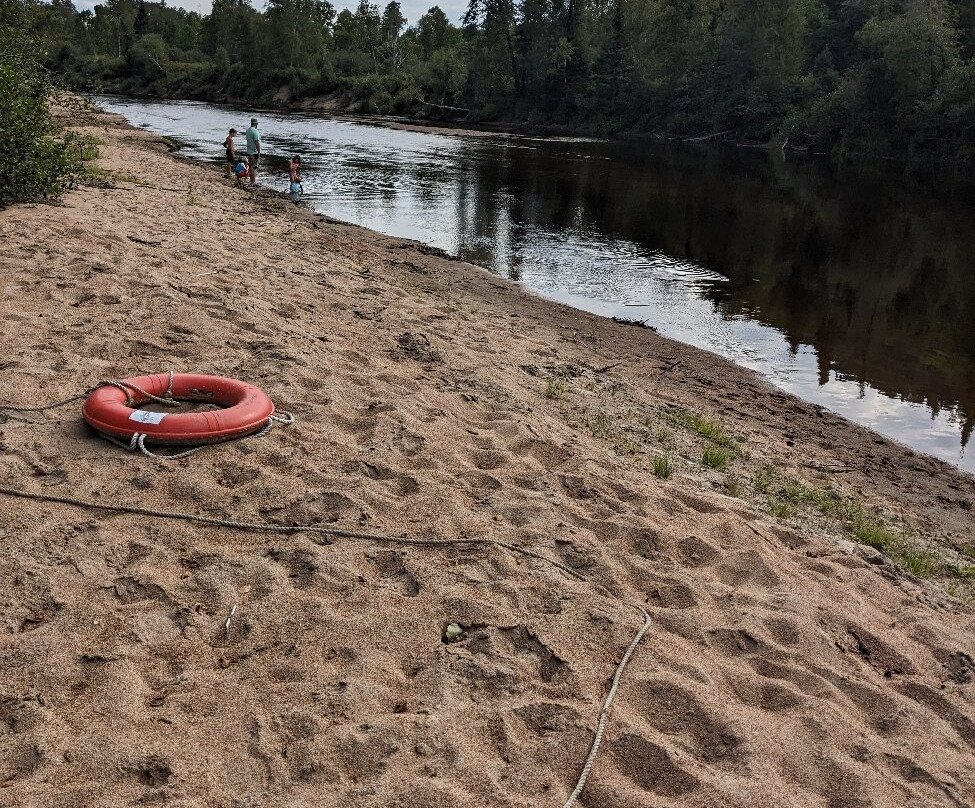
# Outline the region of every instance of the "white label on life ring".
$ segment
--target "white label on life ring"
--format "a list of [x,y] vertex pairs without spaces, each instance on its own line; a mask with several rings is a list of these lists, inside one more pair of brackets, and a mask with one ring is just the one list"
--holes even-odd
[[141,423],[158,424],[167,416],[167,413],[160,413],[141,410],[135,410],[129,417],[130,420],[136,421]]

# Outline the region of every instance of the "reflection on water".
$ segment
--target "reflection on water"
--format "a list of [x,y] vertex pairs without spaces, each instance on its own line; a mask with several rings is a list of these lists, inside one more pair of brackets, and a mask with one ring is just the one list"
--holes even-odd
[[[966,190],[925,189],[900,176],[731,150],[676,147],[656,143],[462,136],[400,131],[360,122],[294,114],[264,113],[260,116],[267,155],[265,182],[283,190],[287,183],[286,159],[292,151],[302,154],[307,202],[332,217],[441,247],[548,296],[597,313],[645,320],[665,335],[712,351],[758,371],[783,388],[914,447],[975,471],[975,455],[965,452],[975,422],[975,209]],[[150,102],[110,98],[101,103],[136,124],[181,139],[189,156],[221,162],[220,143],[231,125],[242,131],[252,111],[188,102]]]

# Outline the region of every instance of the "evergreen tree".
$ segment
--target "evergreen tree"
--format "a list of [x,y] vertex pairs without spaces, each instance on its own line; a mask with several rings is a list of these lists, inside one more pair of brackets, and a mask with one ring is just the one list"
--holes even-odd
[[290,97],[330,92],[350,106],[377,111],[423,112],[567,125],[599,131],[640,131],[675,136],[799,144],[810,148],[949,160],[971,160],[975,110],[975,0],[471,0],[460,28],[436,5],[409,28],[398,0],[380,9],[368,0],[337,14],[327,0],[269,0],[261,13],[244,0],[216,0],[205,17],[151,0],[105,0],[91,11],[76,11],[69,0],[52,0],[32,17],[50,42],[48,64],[77,86],[195,97],[273,101],[285,86]]

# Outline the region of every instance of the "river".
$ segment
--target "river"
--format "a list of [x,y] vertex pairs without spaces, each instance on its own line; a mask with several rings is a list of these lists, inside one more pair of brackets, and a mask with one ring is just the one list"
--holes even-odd
[[[285,190],[288,155],[302,155],[307,203],[330,217],[437,246],[545,296],[602,315],[644,321],[666,336],[713,352],[760,373],[778,387],[910,446],[975,473],[975,453],[966,451],[975,423],[975,197],[970,187],[907,177],[892,167],[852,165],[735,148],[676,145],[644,140],[607,141],[419,132],[324,115],[260,112],[266,157],[263,182]],[[125,115],[132,124],[180,140],[188,157],[222,163],[221,143],[231,125],[243,132],[253,111],[208,103],[97,98],[102,108]]]

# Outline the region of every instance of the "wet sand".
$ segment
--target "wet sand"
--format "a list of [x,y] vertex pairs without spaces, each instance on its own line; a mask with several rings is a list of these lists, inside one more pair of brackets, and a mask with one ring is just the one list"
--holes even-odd
[[[298,418],[295,425],[168,463],[126,453],[91,434],[74,406],[34,415],[0,413],[0,487],[216,517],[439,539],[484,536],[530,550],[577,573],[493,545],[435,548],[297,534],[245,532],[0,496],[0,797],[0,806],[74,805],[508,807],[562,806],[579,776],[614,668],[648,611],[654,621],[621,683],[602,749],[580,803],[588,808],[667,806],[963,806],[975,803],[975,622],[972,611],[935,582],[914,578],[809,508],[780,519],[753,480],[763,470],[856,499],[892,524],[906,523],[945,558],[974,549],[975,479],[776,390],[755,375],[710,354],[525,294],[516,285],[408,242],[317,217],[270,193],[241,191],[208,169],[173,158],[161,141],[111,116],[91,116],[84,128],[102,139],[101,181],[66,194],[63,206],[26,205],[0,213],[1,403],[40,404],[84,390],[98,380],[172,370],[213,373],[253,381]],[[687,425],[695,414],[721,425],[737,446],[724,472],[701,465],[709,440]],[[674,465],[670,480],[654,476],[653,460],[666,455]],[[457,642],[443,642],[444,628],[455,621],[464,629]]]

